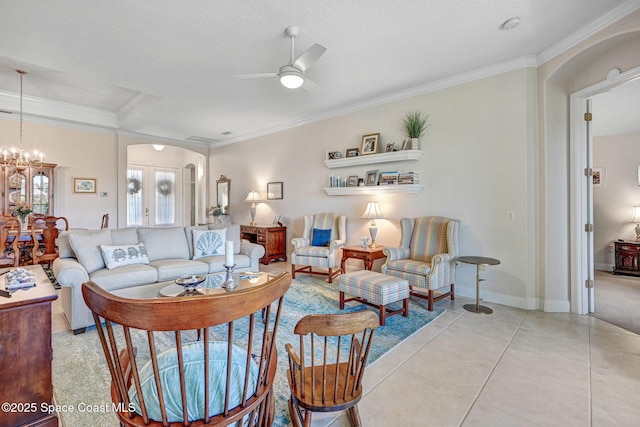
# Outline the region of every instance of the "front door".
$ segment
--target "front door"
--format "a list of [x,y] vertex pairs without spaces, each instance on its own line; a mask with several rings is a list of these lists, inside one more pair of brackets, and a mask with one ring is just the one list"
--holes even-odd
[[182,205],[181,179],[177,169],[146,166],[129,165],[127,173],[128,182],[127,195],[127,226],[139,226],[152,227],[156,226],[167,227],[181,225],[181,210],[177,208]]

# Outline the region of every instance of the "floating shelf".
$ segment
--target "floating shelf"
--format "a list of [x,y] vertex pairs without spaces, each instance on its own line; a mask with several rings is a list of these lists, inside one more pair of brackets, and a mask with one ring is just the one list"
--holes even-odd
[[367,186],[357,187],[333,187],[325,188],[325,192],[330,196],[353,195],[369,195],[376,194],[399,193],[405,193],[414,194],[422,191],[423,186],[419,184],[409,184],[405,185],[400,185]]
[[337,168],[373,164],[406,161],[416,161],[420,159],[423,153],[423,150],[403,150],[401,151],[375,154],[337,159],[324,161],[326,167],[332,169]]

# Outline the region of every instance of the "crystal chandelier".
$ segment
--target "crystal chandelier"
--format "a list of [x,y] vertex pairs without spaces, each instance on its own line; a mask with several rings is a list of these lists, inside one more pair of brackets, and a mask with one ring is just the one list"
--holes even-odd
[[43,152],[36,149],[30,150],[25,149],[23,142],[23,76],[27,74],[27,72],[22,70],[15,70],[20,76],[20,113],[19,120],[20,124],[19,143],[19,147],[0,148],[0,163],[4,165],[15,167],[19,169],[23,169],[31,166],[38,167],[42,165],[44,157]]

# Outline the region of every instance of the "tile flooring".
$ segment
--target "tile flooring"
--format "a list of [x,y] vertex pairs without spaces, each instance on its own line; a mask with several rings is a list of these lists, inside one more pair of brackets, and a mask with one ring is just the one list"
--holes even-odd
[[[459,297],[454,302],[447,300],[436,303],[447,311],[369,367],[365,375],[365,394],[358,407],[364,424],[368,427],[439,426],[640,426],[640,336],[589,316],[524,310],[483,302],[495,310],[492,315],[479,315],[465,311],[461,306],[471,300]],[[313,426],[350,426],[346,416],[339,414],[315,414]],[[53,306],[53,333],[68,329],[58,299]],[[260,269],[275,272],[290,269],[289,263],[273,263]]]

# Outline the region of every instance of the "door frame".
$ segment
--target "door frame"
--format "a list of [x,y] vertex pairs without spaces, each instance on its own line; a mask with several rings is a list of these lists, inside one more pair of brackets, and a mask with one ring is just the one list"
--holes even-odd
[[640,66],[622,73],[617,69],[610,70],[605,80],[571,94],[569,107],[570,111],[570,210],[569,228],[570,250],[570,278],[571,312],[579,314],[589,314],[589,292],[593,297],[593,289],[588,289],[585,284],[593,274],[594,262],[593,253],[589,251],[585,229],[589,216],[589,209],[593,210],[593,201],[589,196],[588,189],[584,182],[586,168],[594,168],[587,161],[592,148],[592,143],[587,134],[587,128],[584,124],[584,113],[587,107],[587,100],[600,93],[606,92],[618,86],[640,78]]

